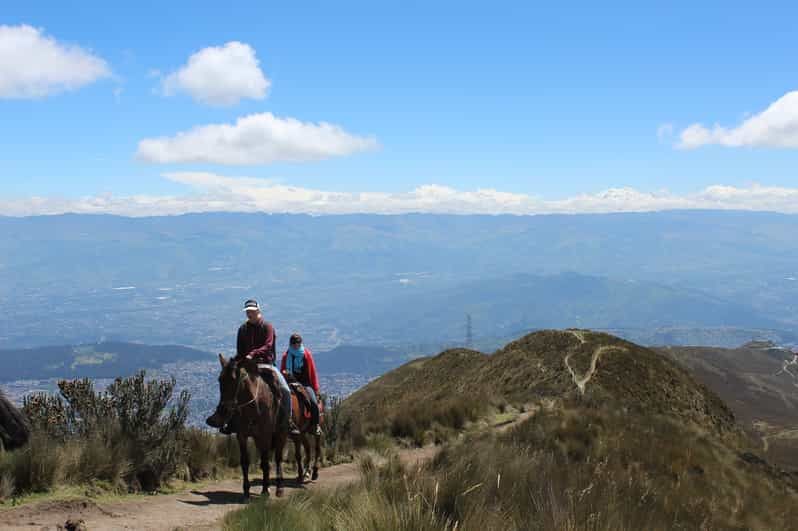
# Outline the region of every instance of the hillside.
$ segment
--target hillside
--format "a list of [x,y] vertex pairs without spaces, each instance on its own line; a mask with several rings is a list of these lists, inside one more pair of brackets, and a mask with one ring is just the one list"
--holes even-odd
[[3,361],[3,370],[0,374],[0,381],[55,378],[71,379],[80,378],[112,378],[131,375],[139,370],[160,367],[166,363],[192,361],[208,361],[214,358],[207,353],[191,348],[174,345],[157,346],[118,342],[103,342],[103,343],[69,346],[56,346],[27,349],[10,349],[0,350],[0,357]]
[[762,441],[762,449],[768,459],[791,469],[798,469],[798,374],[797,367],[783,364],[792,358],[791,354],[769,342],[751,342],[738,348],[728,349],[701,347],[668,347],[657,350],[689,368],[696,379],[710,388],[728,404],[741,424],[748,433]]
[[713,427],[716,434],[725,436],[737,433],[734,417],[729,408],[713,393],[693,379],[685,369],[653,351],[607,334],[579,330],[549,331],[531,333],[490,355],[463,349],[450,350],[434,357],[414,360],[368,384],[344,402],[345,412],[362,420],[366,431],[384,429],[408,415],[453,407],[466,403],[474,408],[505,403],[520,405],[545,401],[571,402],[616,407],[639,415],[663,415],[678,421]]
[[[378,437],[393,436],[406,443],[440,443],[440,453],[427,465],[406,468],[396,459],[381,467],[366,459],[360,482],[332,495],[302,496],[300,511],[291,502],[270,506],[267,519],[261,506],[253,506],[228,520],[228,528],[265,529],[356,529],[571,530],[794,529],[798,516],[798,477],[768,464],[757,452],[758,442],[748,439],[729,407],[673,360],[663,354],[602,333],[571,329],[531,333],[490,355],[459,349],[446,351],[437,356],[414,360],[372,382],[343,402],[339,437],[368,445]],[[506,432],[490,428],[509,416],[518,419]]]

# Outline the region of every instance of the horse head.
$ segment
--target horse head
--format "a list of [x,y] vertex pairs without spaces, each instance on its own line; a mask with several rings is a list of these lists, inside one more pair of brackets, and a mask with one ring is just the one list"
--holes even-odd
[[244,382],[244,379],[257,374],[257,363],[251,360],[237,360],[233,358],[227,359],[219,353],[219,361],[222,369],[218,378],[220,393],[220,400],[214,413],[205,421],[210,427],[219,428],[231,420],[234,414],[237,406],[238,395]]

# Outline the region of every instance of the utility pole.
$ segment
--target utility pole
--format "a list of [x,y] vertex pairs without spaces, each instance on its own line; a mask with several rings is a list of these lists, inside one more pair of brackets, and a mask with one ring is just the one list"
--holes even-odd
[[466,315],[466,347],[470,349],[473,345],[473,338],[472,317],[470,313]]

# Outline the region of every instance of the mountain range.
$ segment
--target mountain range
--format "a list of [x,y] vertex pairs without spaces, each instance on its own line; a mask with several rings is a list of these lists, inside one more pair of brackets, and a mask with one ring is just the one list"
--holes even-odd
[[[313,217],[304,215],[208,214],[144,218],[86,215],[72,215],[17,218],[0,217],[0,348],[117,341],[189,345],[209,352],[226,349],[240,320],[243,299],[258,297],[282,338],[299,330],[319,352],[343,344],[365,344],[409,350],[420,344],[430,345],[428,352],[465,341],[465,313],[472,313],[475,341],[551,326],[579,326],[630,331],[640,337],[667,330],[726,330],[737,338],[751,330],[768,330],[783,338],[798,331],[798,216],[751,212],[673,211],[661,213],[529,216],[358,215]],[[709,342],[718,334],[703,334]]]

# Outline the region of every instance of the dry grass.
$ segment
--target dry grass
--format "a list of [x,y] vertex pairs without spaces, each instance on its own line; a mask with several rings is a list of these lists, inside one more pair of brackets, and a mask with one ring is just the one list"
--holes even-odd
[[[441,437],[449,441],[433,461],[420,469],[405,470],[395,460],[380,468],[364,460],[360,483],[332,493],[318,493],[267,506],[256,504],[227,518],[229,529],[392,530],[438,529],[479,530],[584,530],[599,531],[699,529],[792,529],[798,520],[797,479],[768,465],[750,452],[755,446],[740,428],[728,407],[681,368],[660,354],[604,334],[545,331],[515,341],[491,356],[463,350],[448,351],[434,358],[414,361],[368,385],[343,404],[340,434],[365,446],[377,435],[415,441],[443,428],[460,437]],[[541,405],[530,419],[504,433],[462,430],[465,424],[507,404]],[[568,355],[573,369],[584,375],[597,348],[605,350],[583,395],[577,388],[563,360]]]
[[640,418],[605,409],[576,408],[542,411],[506,434],[481,434],[447,446],[432,462],[419,469],[404,469],[395,458],[380,468],[367,459],[362,461],[360,483],[334,492],[316,492],[267,506],[257,503],[226,518],[227,529],[390,530],[443,529],[482,530],[572,530],[773,529],[790,529],[798,517],[798,497],[789,485],[760,466],[747,464],[735,452],[697,427],[678,425],[663,417]]

